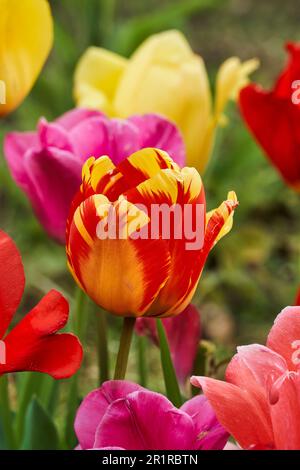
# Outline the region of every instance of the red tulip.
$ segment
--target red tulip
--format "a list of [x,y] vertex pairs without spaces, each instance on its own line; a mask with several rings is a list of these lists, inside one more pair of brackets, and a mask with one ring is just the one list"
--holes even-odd
[[240,93],[240,108],[244,119],[252,133],[272,163],[277,169],[285,181],[296,190],[300,190],[300,103],[298,87],[300,83],[300,44],[288,43],[286,47],[290,54],[290,58],[286,67],[280,75],[272,89],[268,91],[263,90],[260,86],[252,84],[245,87]]
[[69,307],[67,300],[59,293],[53,290],[46,295],[33,310],[29,313],[5,336],[6,332],[19,305],[23,294],[25,282],[24,272],[21,257],[14,243],[4,232],[0,231],[0,309],[1,313],[0,324],[0,332],[2,357],[0,363],[0,375],[7,373],[21,371],[36,371],[46,373],[57,379],[67,378],[73,375],[80,366],[82,358],[82,348],[77,337],[71,334],[57,334],[66,324],[68,319]]
[[264,450],[272,449],[283,450],[289,450],[300,449],[300,331],[300,307],[287,307],[277,317],[274,324],[269,333],[266,347],[256,344],[239,347],[237,353],[229,364],[226,373],[226,382],[205,377],[192,377],[191,381],[193,385],[202,387],[203,391],[213,408],[219,421],[243,449]]

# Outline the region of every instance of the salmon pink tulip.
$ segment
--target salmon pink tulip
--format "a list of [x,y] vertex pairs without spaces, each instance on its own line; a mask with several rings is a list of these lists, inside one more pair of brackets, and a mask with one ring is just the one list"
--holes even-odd
[[148,390],[134,383],[125,381],[110,381],[103,384],[101,388],[90,393],[83,401],[77,413],[75,424],[75,430],[79,443],[79,449],[98,449],[143,450],[214,450],[223,449],[228,439],[228,434],[218,422],[214,413],[206,398],[199,395],[188,401],[178,410],[167,398],[160,394]]
[[229,364],[226,373],[226,382],[204,377],[192,377],[191,381],[193,385],[202,387],[204,393],[213,407],[220,422],[235,439],[243,449],[264,450],[272,449],[285,450],[300,449],[300,372],[299,368],[300,360],[300,307],[287,307],[277,317],[274,324],[269,333],[266,346],[256,344],[239,347],[237,353]]

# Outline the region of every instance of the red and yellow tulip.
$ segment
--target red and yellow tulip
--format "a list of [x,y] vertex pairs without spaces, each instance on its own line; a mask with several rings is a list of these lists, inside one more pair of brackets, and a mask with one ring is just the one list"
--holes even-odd
[[50,8],[47,0],[0,0],[0,79],[2,87],[3,96],[0,101],[0,117],[9,113],[18,107],[30,91],[40,72],[47,58],[53,43],[53,23]]
[[[68,220],[67,235],[67,253],[70,270],[80,287],[98,304],[107,310],[119,316],[140,316],[166,317],[175,315],[183,311],[190,302],[196,288],[208,254],[217,241],[231,229],[233,212],[237,204],[235,192],[229,193],[228,199],[215,210],[205,216],[205,192],[200,176],[194,168],[179,168],[166,152],[151,148],[146,148],[135,153],[115,167],[108,157],[104,156],[96,160],[92,158],[87,161],[83,168],[83,181],[79,192],[74,200]],[[141,230],[151,230],[153,222],[144,208],[149,208],[156,204],[164,204],[171,207],[176,204],[182,207],[188,204],[192,206],[192,217],[195,222],[197,204],[204,206],[202,221],[204,236],[203,244],[194,249],[188,249],[186,233],[178,240],[172,231],[170,239],[166,239],[161,236],[144,238],[135,236]],[[99,222],[103,221],[112,207],[118,214],[124,237],[100,239],[96,232]]]

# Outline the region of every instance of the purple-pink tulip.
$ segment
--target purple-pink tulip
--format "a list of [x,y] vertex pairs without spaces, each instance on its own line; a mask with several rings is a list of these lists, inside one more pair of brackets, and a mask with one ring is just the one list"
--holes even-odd
[[101,113],[92,110],[76,109],[65,114],[54,122],[49,123],[43,118],[39,121],[36,132],[15,132],[7,134],[4,144],[4,152],[12,175],[17,184],[27,195],[39,220],[50,236],[59,242],[64,243],[66,222],[71,202],[81,183],[81,170],[84,162],[91,156],[99,157],[106,154],[116,164],[141,148],[154,147],[167,151],[170,155],[181,167],[185,163],[185,151],[183,141],[180,134],[175,125],[164,118],[153,114],[141,116],[134,116],[126,120],[116,119],[110,119]]
[[101,388],[90,393],[83,401],[77,413],[75,424],[75,430],[79,443],[78,449],[104,449],[141,450],[218,450],[223,449],[228,439],[229,435],[219,423],[209,403],[203,395],[197,396],[188,401],[178,410],[165,396],[148,390],[134,383],[126,381],[110,381],[103,384]]
[[[162,320],[167,336],[173,362],[178,380],[183,384],[186,382],[187,378],[192,375],[195,360],[201,335],[201,328],[200,315],[196,307],[190,304],[182,313],[175,317],[167,318]],[[145,335],[149,337],[154,344],[159,344],[156,324],[156,320],[149,317],[147,317],[137,319],[136,324],[136,332],[140,335]]]

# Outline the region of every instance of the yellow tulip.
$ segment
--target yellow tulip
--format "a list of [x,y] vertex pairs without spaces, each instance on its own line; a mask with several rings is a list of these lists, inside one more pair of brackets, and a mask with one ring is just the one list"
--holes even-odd
[[224,62],[217,75],[216,94],[214,103],[211,95],[210,86],[204,62],[201,57],[193,52],[184,36],[178,31],[171,30],[150,37],[140,46],[129,60],[103,49],[94,47],[88,49],[81,58],[76,69],[74,95],[78,106],[99,109],[112,116],[127,117],[134,114],[159,113],[175,122],[181,131],[185,141],[189,166],[195,166],[201,173],[205,168],[211,155],[216,127],[224,121],[223,113],[228,100],[235,99],[240,88],[246,84],[248,75],[259,66],[255,58],[243,63],[237,58],[231,58]]
[[47,0],[0,0],[0,89],[1,93],[0,100],[0,117],[9,113],[19,106],[31,89],[41,70],[51,49],[53,41],[53,26],[50,8]]

